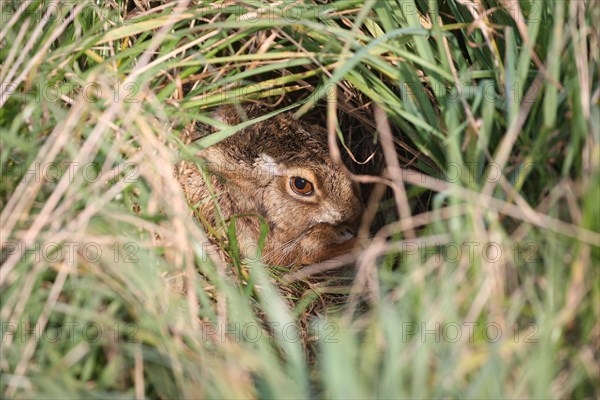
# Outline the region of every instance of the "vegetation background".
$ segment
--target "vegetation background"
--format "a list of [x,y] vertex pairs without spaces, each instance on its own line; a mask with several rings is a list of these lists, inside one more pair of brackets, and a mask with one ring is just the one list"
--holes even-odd
[[[599,398],[600,285],[600,161],[599,6],[597,1],[488,0],[192,1],[27,1],[1,1],[0,53],[1,263],[0,268],[2,344],[0,359],[0,391],[5,398],[309,398]],[[332,135],[338,128],[357,162],[349,162],[357,172],[375,171],[382,179],[368,187],[369,218],[376,217],[354,268],[340,269],[331,264],[291,270],[267,268],[255,260],[239,260],[233,235],[220,241],[228,263],[203,244],[208,230],[193,219],[173,173],[174,164],[242,127],[227,128],[192,146],[182,145],[179,132],[193,120],[211,124],[210,110],[221,103],[263,101],[276,113],[286,110],[326,123]]]

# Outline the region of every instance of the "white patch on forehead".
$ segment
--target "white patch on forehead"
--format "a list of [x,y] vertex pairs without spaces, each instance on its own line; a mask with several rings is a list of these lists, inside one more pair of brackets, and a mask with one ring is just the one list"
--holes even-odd
[[274,176],[279,176],[284,175],[284,170],[282,169],[280,164],[276,162],[273,158],[265,153],[262,153],[259,158],[255,160],[257,166],[258,166],[265,172]]
[[276,164],[276,163],[272,157],[265,153],[261,153],[263,154],[260,154],[260,158],[257,160],[261,160],[263,163],[272,164]]
[[212,119],[219,122],[224,123],[225,123],[225,120],[223,115],[217,110],[211,114]]

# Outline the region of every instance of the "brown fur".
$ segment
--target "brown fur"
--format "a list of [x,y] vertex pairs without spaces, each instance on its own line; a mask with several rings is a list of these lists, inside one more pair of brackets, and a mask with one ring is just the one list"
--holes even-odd
[[[355,233],[362,209],[355,185],[338,165],[334,164],[329,156],[326,131],[322,127],[306,124],[293,119],[288,112],[249,127],[199,153],[198,156],[205,160],[211,174],[210,183],[213,187],[218,206],[210,200],[211,192],[195,165],[186,161],[178,168],[179,180],[189,201],[212,226],[219,226],[219,209],[224,220],[229,220],[232,216],[253,214],[263,216],[268,224],[269,230],[261,258],[265,263],[277,265],[308,264],[325,260],[348,251],[353,247],[355,241],[350,232]],[[238,218],[236,225],[238,239],[243,254],[249,255],[250,248],[256,248],[260,230],[259,218],[252,216]],[[299,196],[290,189],[289,184],[291,176],[300,176],[314,183],[314,195],[309,197]],[[224,106],[217,110],[216,117],[227,124],[236,124],[242,121],[234,106]],[[241,112],[252,118],[260,116],[265,110],[255,106],[245,106]],[[197,138],[210,133],[197,130],[191,134]]]

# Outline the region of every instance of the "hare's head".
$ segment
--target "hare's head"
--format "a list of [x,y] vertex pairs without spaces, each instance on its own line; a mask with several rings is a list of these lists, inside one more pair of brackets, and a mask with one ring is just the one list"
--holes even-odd
[[[329,154],[326,131],[321,127],[303,123],[292,118],[291,114],[285,113],[251,126],[205,150],[200,154],[208,163],[209,170],[223,177],[228,198],[220,201],[231,202],[231,213],[240,215],[255,214],[263,216],[270,228],[263,251],[263,261],[273,264],[306,264],[324,260],[351,248],[362,210],[362,204],[359,198],[356,185],[338,165],[332,161]],[[259,225],[255,217],[239,218],[237,227],[242,245],[257,241],[259,233]],[[242,122],[233,106],[219,108],[216,117],[229,125]],[[243,109],[250,119],[262,114],[262,109],[247,107]]]

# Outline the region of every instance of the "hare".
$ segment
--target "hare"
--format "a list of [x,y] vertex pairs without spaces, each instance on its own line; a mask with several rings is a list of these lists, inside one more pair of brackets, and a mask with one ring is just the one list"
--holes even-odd
[[[257,123],[202,151],[197,155],[203,160],[210,175],[209,184],[202,178],[201,173],[193,163],[185,162],[178,167],[178,179],[190,204],[213,226],[218,226],[220,217],[227,223],[234,218],[238,241],[242,254],[248,255],[253,247],[255,250],[261,234],[261,221],[266,222],[268,231],[262,252],[262,262],[273,265],[302,265],[320,262],[349,251],[354,247],[357,226],[363,209],[355,184],[329,156],[327,133],[321,126],[310,125],[294,119],[290,113],[282,113],[270,119]],[[215,118],[229,125],[243,122],[235,106],[221,106],[214,114]],[[263,107],[251,105],[241,109],[250,118],[255,118],[265,113]],[[196,139],[212,132],[212,128],[206,127],[204,131],[187,132]]]

